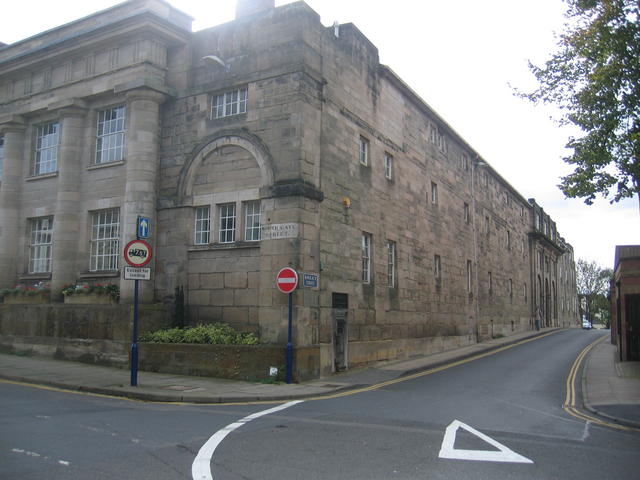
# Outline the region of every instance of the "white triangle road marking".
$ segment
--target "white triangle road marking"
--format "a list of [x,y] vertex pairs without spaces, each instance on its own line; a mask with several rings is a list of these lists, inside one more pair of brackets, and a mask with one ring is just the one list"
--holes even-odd
[[[533,461],[513,451],[507,447],[475,429],[455,419],[446,429],[439,456],[441,458],[463,460],[512,463],[534,463]],[[467,450],[454,448],[457,431],[461,428],[475,435],[500,451]]]

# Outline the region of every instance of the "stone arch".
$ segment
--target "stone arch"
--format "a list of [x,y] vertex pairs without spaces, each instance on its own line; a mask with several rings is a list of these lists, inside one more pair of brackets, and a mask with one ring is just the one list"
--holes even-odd
[[180,205],[188,205],[191,201],[197,171],[204,159],[222,147],[233,146],[238,147],[248,152],[255,160],[259,168],[261,178],[260,187],[268,187],[274,184],[273,161],[268,149],[258,137],[245,130],[231,130],[221,132],[209,137],[196,148],[190,159],[184,166],[181,172],[178,187],[178,201]]
[[542,325],[543,315],[544,295],[542,285],[542,280],[540,274],[537,277],[537,288],[535,294],[535,300],[537,304],[536,307],[536,321],[538,321],[540,325]]
[[555,326],[558,326],[558,304],[557,306],[558,300],[557,289],[555,281],[552,281],[552,293],[553,313],[552,311]]
[[549,283],[548,279],[545,279],[545,298],[544,302],[545,308],[545,326],[551,326],[551,295],[550,290]]

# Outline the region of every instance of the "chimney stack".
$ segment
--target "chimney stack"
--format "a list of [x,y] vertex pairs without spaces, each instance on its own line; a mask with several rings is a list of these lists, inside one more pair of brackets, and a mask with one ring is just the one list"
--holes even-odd
[[269,10],[275,8],[275,0],[237,0],[236,7],[236,19],[252,15]]

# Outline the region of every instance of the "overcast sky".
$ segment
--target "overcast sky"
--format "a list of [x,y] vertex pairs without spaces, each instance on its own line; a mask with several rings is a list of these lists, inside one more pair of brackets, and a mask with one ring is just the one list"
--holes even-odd
[[[564,147],[572,131],[561,128],[550,118],[555,113],[552,109],[535,106],[513,95],[513,86],[526,90],[535,87],[535,82],[527,67],[528,59],[541,65],[555,49],[555,35],[563,29],[565,5],[561,0],[538,0],[531,2],[508,0],[396,0],[392,2],[373,0],[307,0],[308,4],[320,14],[323,24],[354,23],[379,49],[381,62],[393,70],[432,107],[494,168],[526,198],[535,198],[557,223],[560,234],[574,247],[576,258],[596,261],[603,267],[613,267],[615,245],[640,244],[640,215],[637,199],[611,205],[606,199],[588,207],[580,200],[566,200],[557,187],[560,177],[572,171],[561,159],[568,153]],[[11,43],[119,3],[108,0],[59,0],[55,1],[31,0],[20,2],[5,2],[0,17],[0,42]],[[171,4],[194,17],[194,31],[234,20],[235,0],[170,0]],[[288,0],[276,0],[277,6],[292,2]]]

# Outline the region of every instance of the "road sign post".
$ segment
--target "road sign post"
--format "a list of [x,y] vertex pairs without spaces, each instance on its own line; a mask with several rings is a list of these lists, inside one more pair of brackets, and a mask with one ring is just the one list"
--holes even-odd
[[288,294],[288,341],[286,347],[286,383],[288,384],[292,383],[293,361],[293,343],[292,339],[293,331],[293,305],[292,296],[298,284],[298,275],[296,271],[288,266],[280,270],[276,277],[276,287],[283,293]]
[[[124,257],[126,262],[132,267],[142,268],[152,260],[152,249],[149,243],[140,239],[129,241],[124,249]],[[138,327],[139,279],[134,279],[134,307],[131,352],[131,373],[130,386],[137,386],[138,360]]]

